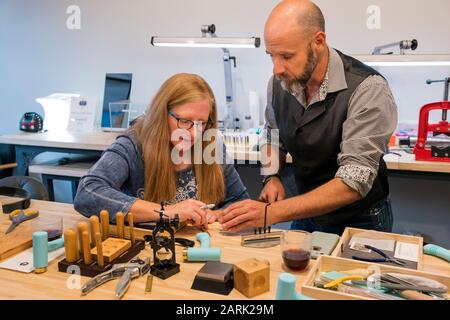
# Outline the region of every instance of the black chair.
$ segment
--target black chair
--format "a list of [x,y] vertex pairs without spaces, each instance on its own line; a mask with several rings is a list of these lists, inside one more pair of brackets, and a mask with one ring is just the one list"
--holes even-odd
[[15,153],[14,146],[12,145],[0,144],[0,178],[1,178],[13,175],[13,170],[17,165],[15,162]]
[[46,189],[42,183],[38,180],[32,177],[26,176],[11,176],[1,179],[0,180],[0,187],[12,187],[24,189],[30,193],[32,199],[49,201],[48,193]]

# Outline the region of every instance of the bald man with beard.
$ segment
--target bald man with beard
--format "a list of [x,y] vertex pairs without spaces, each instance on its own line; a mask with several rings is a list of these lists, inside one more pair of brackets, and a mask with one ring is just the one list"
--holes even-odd
[[[273,9],[265,25],[264,36],[267,54],[271,57],[273,65],[273,76],[268,83],[268,100],[265,116],[268,135],[262,150],[262,155],[266,154],[271,161],[264,167],[264,186],[259,201],[247,200],[236,203],[225,210],[221,222],[225,230],[236,232],[249,228],[266,226],[287,221],[293,221],[291,228],[309,231],[320,231],[341,234],[347,226],[391,232],[393,222],[386,165],[383,159],[390,138],[397,125],[397,108],[387,81],[378,72],[359,61],[327,45],[324,16],[318,6],[307,0],[287,0],[281,2]],[[293,167],[298,195],[285,199],[285,192],[279,173],[285,162],[287,152],[293,157]]]

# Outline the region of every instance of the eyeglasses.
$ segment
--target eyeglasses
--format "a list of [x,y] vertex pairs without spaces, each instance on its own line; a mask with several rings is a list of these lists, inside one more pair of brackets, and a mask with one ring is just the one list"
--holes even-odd
[[200,121],[195,121],[178,117],[176,114],[171,111],[168,111],[169,115],[170,115],[177,120],[177,126],[179,129],[183,129],[187,130],[191,129],[194,125],[197,127],[201,126],[203,131],[203,129],[204,129],[211,124],[211,119],[209,118],[206,122]]

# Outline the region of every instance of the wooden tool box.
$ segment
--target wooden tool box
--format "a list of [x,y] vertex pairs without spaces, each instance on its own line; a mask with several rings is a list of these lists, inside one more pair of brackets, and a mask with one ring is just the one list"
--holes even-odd
[[409,243],[418,245],[418,255],[417,270],[423,270],[423,238],[421,237],[406,235],[391,233],[369,230],[354,228],[347,227],[344,231],[336,247],[332,252],[331,256],[337,257],[341,257],[344,249],[349,243],[352,237],[360,233],[365,233],[369,232],[371,233],[375,233],[381,237],[386,236],[384,237],[390,238],[396,241],[401,242]]
[[[442,275],[427,272],[408,269],[377,264],[329,256],[321,256],[317,261],[308,274],[302,286],[302,294],[316,299],[327,300],[373,300],[366,297],[315,287],[314,284],[315,279],[319,277],[321,273],[333,271],[342,271],[360,268],[366,269],[370,267],[379,268],[379,272],[392,272],[426,277],[440,282],[450,288],[450,277]],[[446,293],[450,295],[450,290]]]

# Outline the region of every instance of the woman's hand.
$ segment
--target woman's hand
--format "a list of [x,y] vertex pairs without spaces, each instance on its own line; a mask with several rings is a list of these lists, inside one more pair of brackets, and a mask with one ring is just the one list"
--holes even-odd
[[207,210],[207,214],[208,224],[211,224],[217,221],[220,222],[223,214],[223,210]]
[[212,217],[207,216],[209,210],[202,209],[200,208],[206,204],[202,202],[197,200],[192,199],[188,199],[173,205],[168,205],[165,207],[166,213],[170,218],[174,218],[177,213],[181,222],[187,222],[193,225],[198,227],[203,226],[207,229],[208,223],[208,219]]

